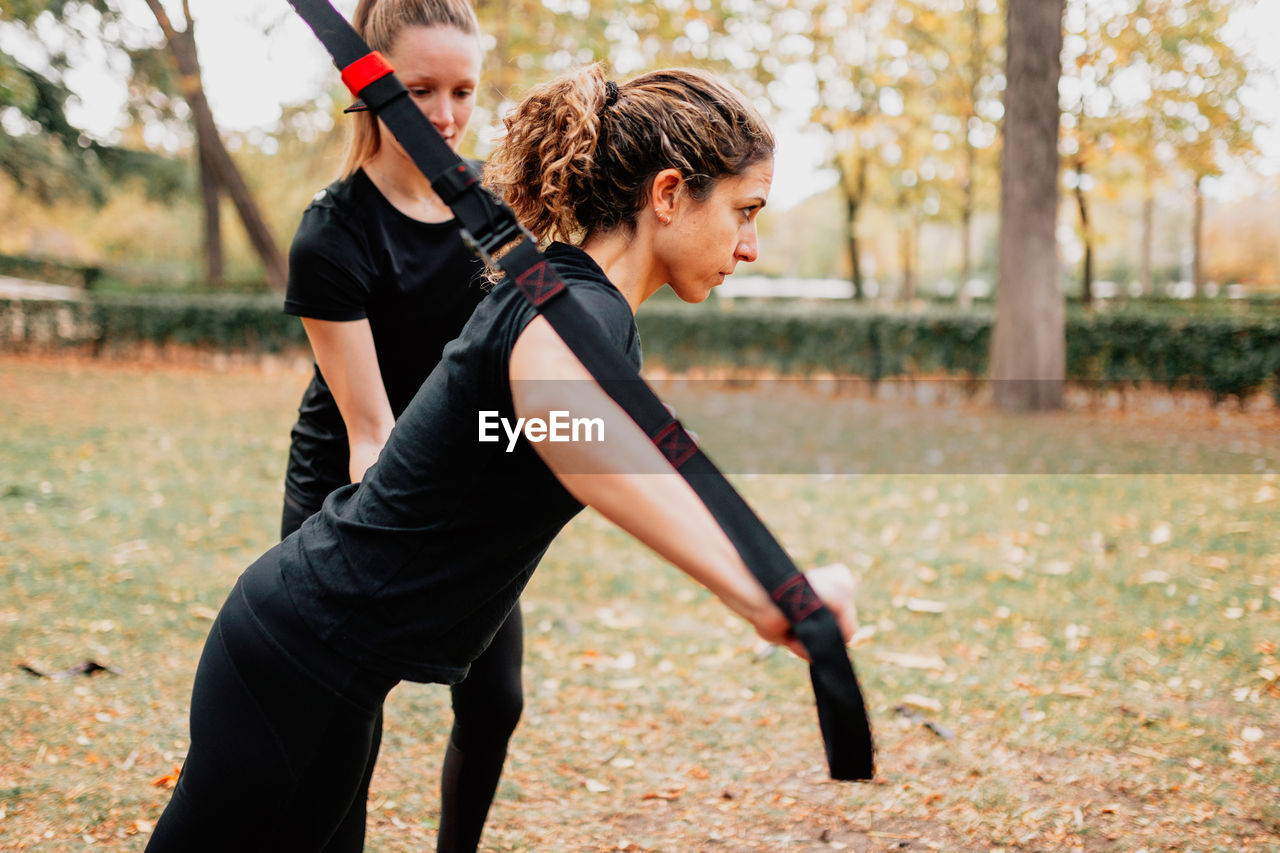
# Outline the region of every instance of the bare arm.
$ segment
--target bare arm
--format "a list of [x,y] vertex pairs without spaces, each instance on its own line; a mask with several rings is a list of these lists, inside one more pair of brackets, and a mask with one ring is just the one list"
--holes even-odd
[[[509,367],[517,417],[549,419],[551,411],[567,411],[576,417],[600,417],[605,423],[605,441],[539,442],[533,446],[567,490],[712,591],[770,642],[785,644],[804,658],[804,650],[790,634],[787,620],[747,568],[735,548],[693,489],[669,464],[635,422],[592,381],[589,373],[541,316],[530,322],[514,346]],[[843,579],[830,572],[811,579],[817,592],[837,615],[847,640],[853,630],[851,586],[845,569]]]
[[336,322],[303,317],[303,323],[321,372],[333,395],[346,427],[350,449],[349,471],[352,482],[359,482],[367,469],[377,458],[394,424],[394,419],[381,376],[371,330],[368,320]]

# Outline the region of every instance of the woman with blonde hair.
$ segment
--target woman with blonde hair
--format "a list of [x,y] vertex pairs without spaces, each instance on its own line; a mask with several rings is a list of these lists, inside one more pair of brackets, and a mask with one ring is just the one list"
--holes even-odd
[[[510,282],[490,291],[392,429],[381,454],[359,483],[337,490],[301,528],[246,569],[215,622],[194,680],[191,748],[172,801],[157,825],[149,850],[339,850],[333,836],[351,806],[373,753],[376,719],[386,693],[402,680],[457,683],[500,629],[549,544],[584,504],[592,507],[712,591],[767,639],[803,653],[779,610],[698,496],[637,425],[607,397],[566,344]],[[765,204],[772,178],[773,138],[762,120],[733,90],[702,72],[657,70],[617,86],[593,66],[532,90],[506,121],[507,134],[490,161],[486,180],[547,245],[546,254],[575,301],[598,321],[605,339],[636,366],[641,358],[633,311],[665,283],[684,301],[700,302],[741,263],[757,257],[756,217]],[[486,440],[476,421],[488,414],[511,423],[549,420],[561,410],[602,415],[608,440],[539,441],[529,430],[512,443]],[[853,630],[851,583],[843,566],[809,572],[809,580],[848,638]]]
[[[392,426],[440,358],[444,346],[458,334],[483,295],[481,265],[463,243],[454,216],[379,119],[358,103],[348,110],[351,124],[340,178],[318,194],[304,212],[292,245],[285,311],[301,317],[317,362],[292,430],[281,529],[284,539],[320,508],[329,492],[360,479],[381,451]],[[483,655],[472,665],[469,677],[451,688],[454,722],[442,766],[439,853],[465,853],[476,850],[506,757],[508,743],[522,712],[522,622],[518,603]],[[394,64],[414,100],[448,144],[456,150],[465,133],[475,104],[481,61],[478,24],[468,0],[360,0],[352,20],[358,32]],[[364,781],[339,834],[354,841],[364,834],[366,793],[381,730],[380,718]]]

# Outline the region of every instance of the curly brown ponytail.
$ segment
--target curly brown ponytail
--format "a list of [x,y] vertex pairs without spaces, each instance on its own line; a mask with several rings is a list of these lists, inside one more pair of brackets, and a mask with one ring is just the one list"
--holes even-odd
[[485,183],[501,195],[525,225],[542,240],[559,239],[579,243],[592,233],[634,226],[636,213],[647,206],[645,195],[652,178],[663,169],[677,168],[694,199],[704,199],[721,177],[740,174],[756,163],[772,156],[775,140],[763,120],[734,89],[699,71],[674,68],[647,73],[619,86],[611,93],[603,68],[597,63],[532,89],[504,122],[507,132],[485,167]]

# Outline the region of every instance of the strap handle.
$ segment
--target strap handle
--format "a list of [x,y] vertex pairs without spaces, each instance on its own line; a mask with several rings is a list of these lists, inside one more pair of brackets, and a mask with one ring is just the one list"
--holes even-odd
[[572,299],[559,299],[569,289],[537,248],[537,242],[507,207],[484,190],[475,171],[448,146],[414,104],[384,57],[369,47],[327,0],[288,0],[333,56],[350,91],[383,121],[457,217],[467,244],[489,264],[500,268],[550,324],[606,392],[635,420],[709,509],[749,568],[786,616],[811,658],[810,673],[831,777],[840,780],[868,780],[874,776],[874,744],[860,688],[835,619],[771,533],[639,375]]

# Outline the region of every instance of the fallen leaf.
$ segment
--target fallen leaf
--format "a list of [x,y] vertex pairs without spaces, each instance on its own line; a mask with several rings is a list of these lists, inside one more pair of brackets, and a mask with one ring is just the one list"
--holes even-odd
[[1072,698],[1088,698],[1095,695],[1095,691],[1086,685],[1074,684],[1067,685],[1059,685],[1055,691],[1057,695]]
[[938,700],[917,694],[907,694],[901,698],[900,704],[905,706],[917,708],[937,713],[942,711],[942,705]]
[[945,740],[950,740],[954,738],[954,733],[948,728],[934,721],[924,717],[911,708],[900,704],[894,708],[895,713],[913,722],[921,725]]
[[1172,538],[1172,529],[1170,525],[1162,522],[1158,524],[1152,529],[1149,540],[1151,545],[1158,545],[1170,542]]
[[171,771],[152,780],[152,786],[170,790],[175,787],[181,772],[181,766],[175,765]]
[[117,672],[92,660],[86,660],[66,669],[50,673],[44,673],[24,663],[18,663],[18,668],[36,677],[47,678],[54,680],[63,680],[77,675],[92,676],[100,672],[105,672],[111,674],[118,674]]
[[643,794],[641,800],[656,800],[673,801],[679,798],[687,789],[687,785],[678,785],[659,791],[653,791]]
[[942,658],[936,655],[924,655],[883,651],[877,653],[877,657],[880,661],[905,668],[943,671],[948,667]]
[[905,606],[908,611],[918,613],[931,613],[936,614],[943,613],[946,609],[946,604],[942,602],[917,598],[911,598],[906,601]]

